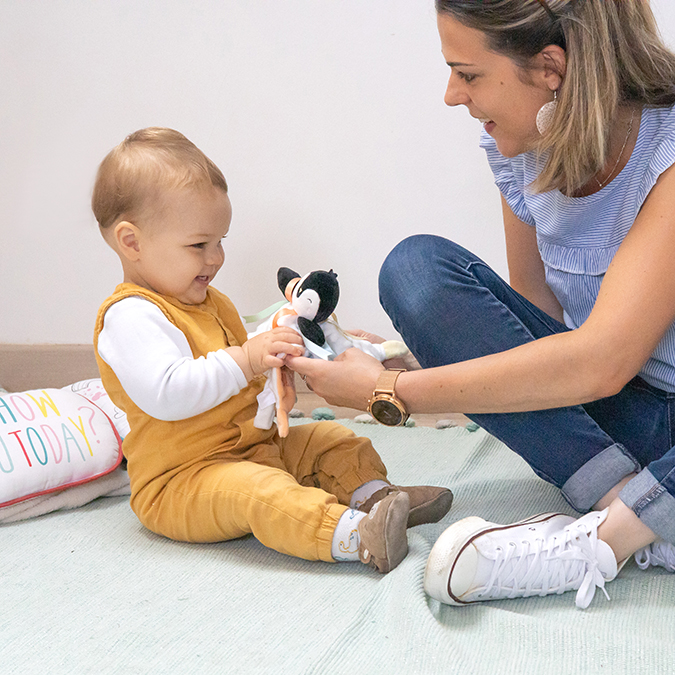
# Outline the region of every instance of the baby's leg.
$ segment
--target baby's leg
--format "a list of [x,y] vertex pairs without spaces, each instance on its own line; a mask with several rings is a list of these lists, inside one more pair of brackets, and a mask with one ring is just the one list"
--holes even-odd
[[240,537],[252,533],[262,544],[282,553],[310,560],[333,561],[331,550],[333,535],[339,520],[347,508],[337,503],[336,497],[322,490],[302,486],[287,472],[281,469],[247,461],[206,463],[175,476],[156,499],[154,504],[141,519],[148,529],[173,539],[194,542],[216,542]]
[[315,485],[337,496],[339,502],[368,513],[376,503],[395,491],[405,491],[410,499],[407,527],[436,522],[446,515],[453,501],[453,494],[448,488],[433,486],[414,486],[410,487],[392,486],[387,480],[386,468],[369,439],[357,436],[350,430],[335,422],[322,422],[292,427],[288,437],[282,440],[282,460],[288,469],[302,485]]
[[301,486],[290,473],[280,468],[248,461],[205,463],[174,476],[147,511],[139,513],[142,522],[150,529],[173,539],[196,542],[212,542],[232,539],[251,533],[264,545],[285,554],[310,560],[337,561],[359,560],[384,573],[396,567],[407,553],[406,522],[409,509],[409,495],[396,493],[388,496],[367,515],[337,503],[336,497],[321,489]]
[[298,481],[301,485],[318,487],[336,496],[341,504],[349,505],[353,493],[361,486],[372,481],[387,481],[387,470],[369,439],[356,436],[352,431],[337,423],[324,421],[317,423],[294,426],[289,430],[289,434],[285,439],[281,439],[281,457],[288,470]]

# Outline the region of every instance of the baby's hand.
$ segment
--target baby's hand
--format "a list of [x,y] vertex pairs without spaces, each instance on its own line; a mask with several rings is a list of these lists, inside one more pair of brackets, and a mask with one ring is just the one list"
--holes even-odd
[[241,368],[249,380],[271,368],[284,366],[285,354],[301,356],[305,353],[303,340],[298,332],[288,327],[279,327],[250,338],[241,348],[245,355],[248,367]]

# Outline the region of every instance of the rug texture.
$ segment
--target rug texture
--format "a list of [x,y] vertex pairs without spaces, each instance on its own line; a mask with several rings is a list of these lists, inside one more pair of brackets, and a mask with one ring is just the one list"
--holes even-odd
[[342,422],[360,434],[371,437],[388,467],[390,481],[404,485],[431,484],[451,487],[455,494],[454,506],[441,523],[409,529],[410,554],[395,571],[382,577],[359,563],[332,564],[301,561],[266,549],[251,537],[213,545],[178,544],[149,533],[139,524],[124,497],[101,498],[79,508],[0,526],[2,584],[0,588],[0,670],[7,673],[69,675],[199,674],[203,673],[336,675],[358,673],[370,675],[520,673],[596,674],[673,673],[675,668],[675,576],[660,570],[641,571],[631,561],[607,588],[611,602],[598,592],[588,611],[575,608],[574,594],[494,602],[462,608],[443,606],[424,595],[422,583],[425,562],[434,541],[449,524],[470,514],[505,523],[548,510],[574,514],[555,489],[537,478],[519,457],[481,430],[471,434],[464,429],[391,428]]

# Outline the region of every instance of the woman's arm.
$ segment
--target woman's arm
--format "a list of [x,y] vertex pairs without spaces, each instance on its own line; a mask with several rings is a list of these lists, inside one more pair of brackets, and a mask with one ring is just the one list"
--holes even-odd
[[[411,412],[454,412],[475,413],[527,411],[573,405],[615,394],[637,374],[675,318],[675,167],[671,167],[658,180],[606,273],[597,301],[587,321],[578,329],[537,340],[507,351],[456,364],[402,374],[397,381],[397,393]],[[349,351],[331,363],[290,359],[288,364],[306,377],[313,389],[331,403],[364,408],[373,390],[380,366]]]
[[543,311],[559,321],[563,322],[563,311],[557,299],[546,282],[544,265],[538,249],[535,228],[521,221],[513,212],[502,195],[502,205],[509,276],[509,282],[512,288]]

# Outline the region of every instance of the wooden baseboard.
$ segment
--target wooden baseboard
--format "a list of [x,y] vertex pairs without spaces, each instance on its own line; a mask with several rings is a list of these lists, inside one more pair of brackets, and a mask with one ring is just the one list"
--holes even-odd
[[39,344],[28,345],[14,344],[0,344],[0,386],[11,392],[53,387],[59,388],[80,380],[100,377],[99,376],[92,345],[73,344],[69,345]]
[[[28,344],[0,344],[0,386],[10,391],[23,391],[31,389],[51,387],[62,387],[84,379],[98,378],[99,374],[92,345],[80,344]],[[300,378],[296,378],[296,387],[299,393],[306,394],[310,393],[305,384]]]
[[[16,344],[0,344],[0,386],[10,391],[22,391],[39,388],[62,387],[84,379],[98,378],[99,374],[92,345],[80,344],[32,344],[28,345]],[[296,378],[296,386],[299,394],[310,394],[305,384],[300,378]]]
[[[12,392],[46,388],[59,388],[81,380],[98,378],[99,374],[92,345],[82,344],[59,345],[49,344],[24,345],[20,344],[0,344],[0,387]],[[331,406],[310,391],[300,377],[296,377],[297,407],[309,416],[316,407],[330,407],[338,418],[351,418],[363,411]],[[438,418],[447,418],[454,419],[461,425],[467,421],[464,416],[457,414],[448,415],[415,415],[416,422],[422,426],[433,426]]]

